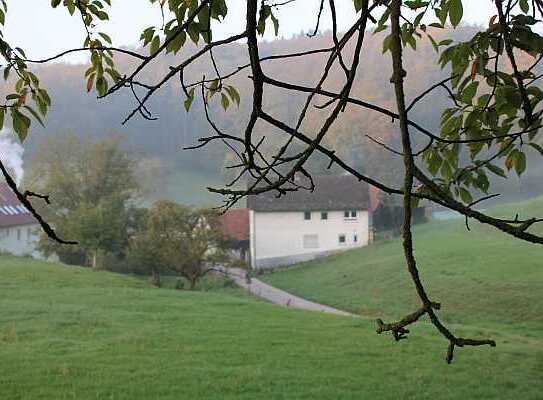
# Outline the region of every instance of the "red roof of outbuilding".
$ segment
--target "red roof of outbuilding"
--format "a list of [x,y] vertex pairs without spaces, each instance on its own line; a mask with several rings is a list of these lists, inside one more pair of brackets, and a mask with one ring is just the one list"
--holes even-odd
[[31,214],[20,202],[6,183],[0,181],[0,227],[4,227],[24,225],[35,224],[37,222]]
[[369,188],[370,209],[370,211],[375,212],[375,210],[379,207],[380,201],[380,196],[381,192],[380,189],[374,186],[370,185]]
[[225,214],[221,215],[221,221],[222,231],[224,235],[231,239],[239,241],[249,240],[249,209],[245,208],[241,209],[232,209],[228,210]]

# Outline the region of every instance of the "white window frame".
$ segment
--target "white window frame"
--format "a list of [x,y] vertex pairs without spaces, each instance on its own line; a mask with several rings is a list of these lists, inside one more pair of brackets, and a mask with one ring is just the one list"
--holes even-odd
[[344,213],[344,220],[347,221],[357,221],[359,217],[359,213],[358,210],[345,210]]

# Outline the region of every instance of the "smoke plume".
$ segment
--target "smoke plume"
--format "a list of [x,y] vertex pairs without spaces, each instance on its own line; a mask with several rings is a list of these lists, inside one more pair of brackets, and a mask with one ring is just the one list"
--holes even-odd
[[13,175],[12,176],[18,185],[20,184],[24,176],[23,159],[24,148],[18,143],[13,140],[13,135],[11,131],[5,129],[0,132],[0,159],[7,168]]

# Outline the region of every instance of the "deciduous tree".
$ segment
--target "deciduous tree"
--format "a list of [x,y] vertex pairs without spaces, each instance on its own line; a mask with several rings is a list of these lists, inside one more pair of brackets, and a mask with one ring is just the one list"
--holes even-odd
[[39,204],[44,216],[63,236],[77,240],[77,245],[66,245],[50,239],[48,235],[43,235],[40,245],[45,254],[57,253],[61,259],[75,252],[85,254],[90,265],[95,268],[101,268],[105,254],[119,254],[127,245],[131,211],[131,204],[136,198],[139,187],[135,174],[135,163],[126,151],[121,149],[119,140],[114,138],[98,142],[83,141],[72,135],[66,134],[49,138],[42,145],[36,156],[31,162],[28,184],[43,193],[48,193],[48,200],[53,199],[50,205]]
[[168,201],[159,201],[148,210],[146,218],[146,224],[142,231],[135,235],[131,243],[131,259],[143,266],[150,272],[154,281],[159,283],[161,271],[167,270],[176,272],[188,280],[191,290],[195,288],[198,281],[210,272],[221,267],[228,262],[228,256],[225,248],[226,242],[221,233],[217,213],[210,210],[199,210],[184,206]]

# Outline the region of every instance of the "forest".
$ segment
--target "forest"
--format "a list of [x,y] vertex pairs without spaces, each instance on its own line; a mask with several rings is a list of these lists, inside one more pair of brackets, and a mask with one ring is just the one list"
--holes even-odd
[[[191,185],[202,192],[207,185],[221,185],[231,176],[226,166],[232,163],[233,155],[226,146],[211,144],[196,150],[182,150],[198,144],[198,139],[207,136],[211,130],[200,102],[196,99],[189,112],[184,109],[184,97],[179,81],[166,85],[150,100],[149,109],[156,120],[133,119],[123,126],[122,120],[137,105],[128,90],[104,99],[98,99],[94,90],[82,97],[86,84],[83,77],[86,65],[63,63],[37,67],[44,86],[48,88],[54,101],[44,127],[36,125],[25,146],[25,161],[30,160],[45,137],[66,132],[99,139],[115,134],[124,136],[127,147],[139,158],[159,170],[157,193],[150,198],[172,197],[176,200],[187,203],[212,201],[208,197],[184,198],[173,186]],[[392,122],[382,115],[359,107],[347,106],[343,117],[335,123],[324,144],[357,168],[390,184],[396,184],[402,168],[401,158],[384,149],[377,141],[393,148],[399,148],[399,138]],[[361,73],[352,90],[353,96],[392,109],[394,100],[390,84],[391,69],[382,52],[382,34],[368,36],[361,65]],[[406,83],[407,100],[412,99],[435,83],[446,77],[448,71],[441,70],[434,62],[439,56],[429,40],[420,40],[416,52],[406,48],[405,61],[411,71]],[[251,105],[251,82],[248,69],[236,75],[231,82],[240,92],[240,104],[232,106],[224,113],[219,96],[211,101],[211,117],[222,129],[237,136],[247,119]],[[309,57],[268,61],[262,64],[269,75],[285,81],[312,84],[318,77],[324,62],[323,55],[316,54]],[[333,35],[328,30],[313,37],[302,32],[294,37],[261,44],[262,57],[305,50],[330,47]],[[304,101],[304,95],[284,95],[280,89],[272,88],[265,107],[271,114],[291,122],[295,121]],[[431,129],[439,128],[440,114],[450,100],[443,92],[434,91],[412,110],[414,119]],[[216,56],[220,61],[219,69],[224,75],[248,64],[242,43],[235,43],[218,50]],[[182,55],[161,57],[143,72],[145,80],[153,82],[175,63],[175,58],[197,50],[196,46],[187,43]],[[497,186],[506,195],[517,197],[518,193],[529,192],[535,169],[530,169],[530,173],[523,176],[523,180],[504,187]],[[266,127],[257,126],[257,133],[265,137],[262,147],[269,150],[284,143],[287,137]],[[446,37],[452,37],[458,41],[465,40],[473,34],[475,27],[463,27],[453,30],[436,31],[431,34],[438,43]],[[194,82],[212,74],[212,63],[200,61],[187,72],[185,82]],[[309,161],[308,168],[314,173],[335,173],[334,168],[327,169],[329,162],[315,154]],[[304,131],[311,133],[322,121],[315,111],[303,125]],[[340,85],[342,71],[337,68],[332,70],[327,89],[334,90]],[[130,61],[121,55],[116,57],[119,71],[130,71]],[[529,63],[532,57],[523,53],[519,59],[521,63]],[[425,138],[415,138],[416,145],[421,149],[425,144]],[[353,49],[348,47],[344,53],[351,57]]]

